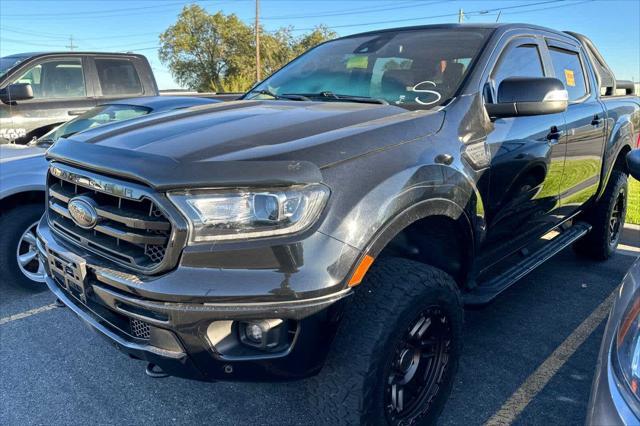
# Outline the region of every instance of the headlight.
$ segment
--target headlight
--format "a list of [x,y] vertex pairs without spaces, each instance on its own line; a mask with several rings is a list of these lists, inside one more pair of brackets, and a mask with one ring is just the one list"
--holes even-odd
[[631,407],[637,407],[640,400],[640,295],[637,291],[633,296],[631,303],[625,312],[619,325],[613,345],[612,356],[613,360],[614,370],[620,381],[625,384],[629,392],[635,399]]
[[168,194],[169,198],[190,221],[190,233],[189,242],[194,243],[213,241],[247,239],[273,236],[296,233],[307,229],[318,219],[330,193],[326,186],[320,184],[275,189],[255,190],[196,190],[181,192],[172,192]]

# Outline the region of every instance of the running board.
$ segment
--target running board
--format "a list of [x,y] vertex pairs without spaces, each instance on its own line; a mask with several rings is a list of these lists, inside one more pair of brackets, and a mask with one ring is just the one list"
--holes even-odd
[[479,283],[477,287],[463,296],[465,305],[472,306],[484,305],[490,302],[503,292],[543,263],[586,234],[591,229],[591,225],[583,222],[578,222],[568,229],[563,231],[535,252],[529,254],[518,263],[499,275],[484,282]]

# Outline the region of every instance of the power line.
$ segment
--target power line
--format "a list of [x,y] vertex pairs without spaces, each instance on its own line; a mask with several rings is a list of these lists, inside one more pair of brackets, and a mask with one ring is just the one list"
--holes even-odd
[[0,37],[0,41],[4,42],[8,42],[17,43],[23,45],[33,46],[38,47],[51,47],[59,48],[63,47],[60,45],[46,44],[40,43],[36,43],[8,38]]
[[[339,11],[328,12],[324,12],[312,15],[307,14],[303,15],[293,15],[267,16],[261,19],[266,20],[301,19],[324,17],[327,17],[349,15],[360,13],[378,12],[390,10],[394,10],[418,7],[446,2],[446,0],[423,2],[414,0],[405,1],[396,3],[392,6],[359,8],[351,9],[347,9]],[[401,6],[408,3],[412,3],[407,6]]]
[[[389,20],[380,21],[363,23],[338,25],[330,26],[331,29],[355,27],[382,24],[407,22],[419,20],[425,20],[449,17],[455,17],[459,15],[459,11],[454,13],[450,13],[444,14],[410,18]],[[525,4],[521,5],[479,10],[469,12],[465,12],[465,16],[472,15],[482,15],[494,12],[545,4],[564,2],[566,0],[547,0],[547,1]],[[295,31],[311,31],[315,28],[294,28]]]
[[[213,1],[215,0],[192,0],[190,3],[184,2],[142,7],[131,10],[135,8],[112,9],[108,11],[88,12],[74,12],[57,14],[27,14],[13,15],[9,18],[13,20],[27,20],[31,21],[38,20],[47,20],[64,16],[65,20],[87,19],[87,17],[96,18],[109,18],[125,16],[130,16],[132,12],[148,9],[152,9],[144,13],[147,15],[162,13],[166,13],[178,6],[190,4]],[[216,4],[221,4],[225,2],[216,1]],[[3,19],[8,15],[2,15]]]
[[69,45],[65,46],[67,48],[71,51],[72,51],[79,46],[75,45],[74,46],[73,40],[73,36],[72,34],[69,38]]
[[120,8],[104,10],[90,11],[67,12],[55,13],[40,13],[18,14],[3,14],[3,17],[51,17],[62,16],[66,17],[71,16],[98,16],[101,14],[107,14],[117,12],[134,11],[150,9],[157,9],[158,7],[162,7],[180,5],[185,5],[184,1],[177,2],[158,5],[127,8]]
[[[452,13],[411,18],[389,20],[340,25],[328,27],[333,29],[354,27],[381,24],[407,22],[419,20],[424,20],[458,16],[462,16],[462,20],[470,15],[491,15],[493,11],[502,14],[514,14],[527,13],[542,10],[546,10],[569,6],[589,2],[595,0],[587,0],[522,11],[502,13],[503,11],[529,7],[538,5],[549,4],[563,3],[567,0],[548,0],[544,1],[510,6],[464,12],[460,10],[456,13]],[[116,50],[142,44],[143,45],[149,42],[139,42],[133,44],[129,43],[125,44],[108,46],[99,48],[107,50],[111,49]],[[58,47],[53,45],[40,43],[28,42],[4,38],[4,40],[14,42],[36,46],[51,47]],[[158,49],[156,47],[142,47],[138,49],[127,49],[127,51],[132,51]],[[115,38],[117,37],[94,37],[79,40],[98,40]],[[315,29],[315,28],[294,28],[294,31],[311,31]],[[122,38],[133,37],[134,35],[126,35],[116,36]],[[158,35],[158,33],[143,33],[137,35],[149,34]],[[315,15],[308,15],[309,19],[315,17]],[[19,32],[19,30],[14,30],[10,29],[10,31]],[[3,26],[2,30],[8,29]],[[354,9],[350,9],[354,13]],[[62,39],[66,40],[66,37]]]
[[533,12],[546,10],[553,9],[570,6],[574,6],[580,4],[593,2],[598,0],[582,0],[584,1],[580,1],[549,7],[545,7],[533,9],[522,11],[512,12],[508,12],[504,13],[505,15],[522,14]]

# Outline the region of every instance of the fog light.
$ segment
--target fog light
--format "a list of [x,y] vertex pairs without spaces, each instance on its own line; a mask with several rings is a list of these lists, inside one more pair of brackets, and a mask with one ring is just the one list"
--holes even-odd
[[245,332],[248,339],[255,343],[261,343],[263,336],[263,330],[259,324],[255,323],[247,323],[245,328]]
[[266,319],[244,322],[240,323],[238,328],[241,342],[246,345],[265,350],[271,350],[286,342],[288,337],[286,336],[287,330],[286,323],[281,319]]

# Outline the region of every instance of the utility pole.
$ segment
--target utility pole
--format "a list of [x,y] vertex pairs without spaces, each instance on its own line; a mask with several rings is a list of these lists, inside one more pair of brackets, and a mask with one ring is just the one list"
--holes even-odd
[[463,23],[464,17],[464,13],[462,8],[459,9],[458,19],[458,23]]
[[256,0],[255,4],[256,8],[255,13],[255,37],[256,53],[255,51],[256,59],[256,81],[261,81],[261,74],[260,51],[260,39],[259,16],[259,0]]
[[73,44],[73,36],[71,35],[69,39],[69,45],[65,46],[67,48],[71,51],[73,51],[75,47],[76,49],[78,46]]

